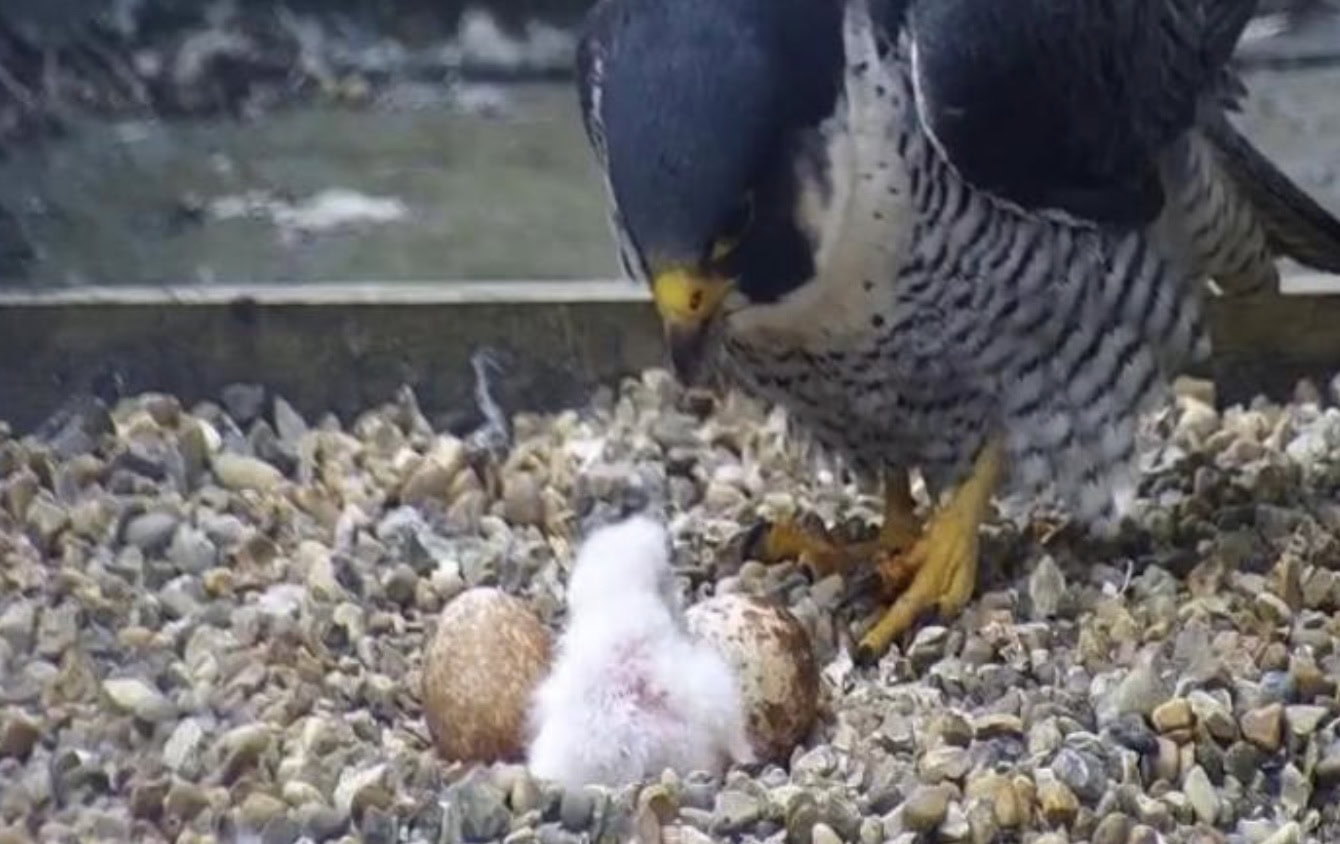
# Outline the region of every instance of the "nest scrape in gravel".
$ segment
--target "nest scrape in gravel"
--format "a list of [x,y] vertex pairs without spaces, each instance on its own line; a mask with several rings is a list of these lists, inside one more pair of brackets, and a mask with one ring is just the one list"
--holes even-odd
[[[715,401],[684,393],[656,370],[599,395],[585,411],[513,418],[511,447],[501,456],[432,430],[407,392],[342,428],[333,418],[309,423],[283,401],[243,387],[189,410],[169,395],[140,395],[108,411],[91,401],[38,438],[0,440],[0,841],[587,841],[990,842],[1323,842],[1340,840],[1337,637],[1340,633],[1340,412],[1316,400],[1216,411],[1191,390],[1147,421],[1142,494],[1132,523],[1115,542],[1098,545],[1039,513],[988,525],[981,587],[966,612],[946,626],[925,626],[869,670],[854,669],[845,650],[879,609],[859,577],[809,583],[793,565],[740,564],[737,539],[757,519],[798,511],[865,532],[879,510],[878,498],[792,444],[782,417],[732,395]],[[424,647],[439,608],[470,585],[495,585],[523,598],[556,627],[574,546],[589,527],[642,508],[667,518],[676,541],[679,582],[689,599],[731,589],[780,598],[808,629],[824,672],[820,722],[786,765],[733,771],[722,779],[668,776],[638,788],[560,792],[510,764],[475,770],[434,757],[417,696]]]

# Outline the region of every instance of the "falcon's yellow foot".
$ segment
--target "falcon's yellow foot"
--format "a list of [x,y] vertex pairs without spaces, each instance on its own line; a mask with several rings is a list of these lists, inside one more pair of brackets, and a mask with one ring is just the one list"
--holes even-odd
[[896,589],[907,586],[879,620],[862,638],[857,647],[856,662],[872,663],[883,655],[894,640],[908,630],[928,611],[937,610],[942,617],[951,617],[961,612],[971,598],[976,585],[979,554],[978,530],[987,513],[992,494],[998,483],[1002,467],[1002,454],[999,444],[992,442],[978,456],[972,473],[942,508],[933,515],[923,534],[905,554],[887,558],[880,563],[881,578],[886,587]]
[[744,556],[766,563],[795,559],[817,579],[890,556],[911,547],[921,533],[921,522],[915,513],[915,504],[906,472],[889,472],[885,477],[885,512],[880,532],[873,541],[845,542],[836,541],[824,531],[807,529],[790,520],[773,523],[763,522],[755,526],[745,541]]

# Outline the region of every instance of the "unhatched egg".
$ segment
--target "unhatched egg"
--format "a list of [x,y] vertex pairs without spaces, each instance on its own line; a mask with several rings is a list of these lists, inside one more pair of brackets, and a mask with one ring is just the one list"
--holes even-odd
[[817,714],[819,675],[810,639],[800,622],[782,606],[762,598],[733,593],[714,596],[693,606],[685,613],[689,629],[696,636],[715,645],[736,671],[746,712],[749,738],[756,754],[765,759],[783,762],[808,732]]
[[439,753],[446,759],[487,763],[521,758],[525,748],[526,715],[532,693],[549,668],[552,649],[551,633],[523,601],[496,588],[481,587],[468,590],[455,597],[441,612],[433,638],[426,649],[422,680],[422,696],[425,719]]

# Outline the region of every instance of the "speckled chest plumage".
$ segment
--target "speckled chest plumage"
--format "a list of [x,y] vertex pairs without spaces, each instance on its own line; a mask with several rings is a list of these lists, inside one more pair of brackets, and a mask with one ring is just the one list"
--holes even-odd
[[1151,230],[1118,236],[1056,216],[1032,215],[972,189],[942,162],[916,118],[908,49],[900,44],[880,59],[866,22],[857,17],[847,23],[848,59],[845,107],[828,130],[846,149],[829,179],[848,182],[829,189],[816,238],[822,242],[818,278],[784,303],[733,311],[723,331],[720,369],[750,391],[784,406],[819,442],[843,455],[859,471],[872,472],[886,465],[920,469],[933,491],[958,482],[989,434],[1004,435],[1014,485],[1034,491],[1051,486],[1079,517],[1100,523],[1132,494],[1136,415],[1190,357],[1206,353],[1198,286],[1201,269],[1191,247]]

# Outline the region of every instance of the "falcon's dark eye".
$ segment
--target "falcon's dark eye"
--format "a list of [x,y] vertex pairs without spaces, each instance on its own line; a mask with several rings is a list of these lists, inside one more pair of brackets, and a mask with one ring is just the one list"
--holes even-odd
[[715,262],[723,260],[731,254],[745,234],[753,220],[754,206],[752,194],[748,194],[732,211],[713,244],[710,255],[710,261]]

